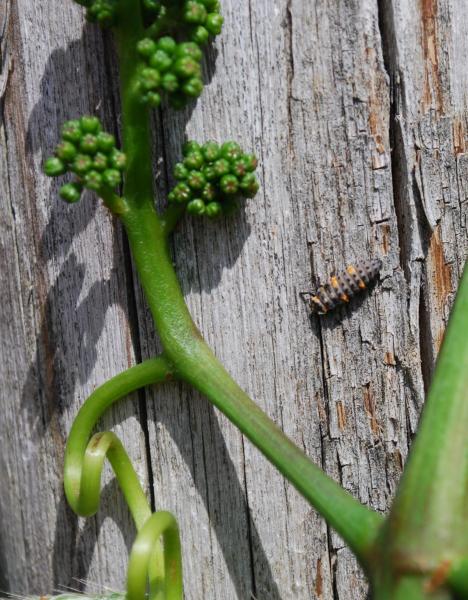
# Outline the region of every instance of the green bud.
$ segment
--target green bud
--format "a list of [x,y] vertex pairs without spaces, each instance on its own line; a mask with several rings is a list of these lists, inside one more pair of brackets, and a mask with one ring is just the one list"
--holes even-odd
[[176,198],[174,192],[175,191],[171,191],[168,195],[168,200],[171,204],[172,203],[176,202]]
[[244,154],[241,159],[245,162],[246,166],[248,172],[253,172],[257,168],[258,162],[257,157],[253,154]]
[[217,177],[221,177],[229,173],[230,169],[230,165],[228,161],[226,159],[222,158],[220,159],[219,159],[213,163],[213,167],[215,171]]
[[189,1],[185,3],[184,12],[184,19],[187,23],[194,24],[204,24],[207,17],[207,11],[204,5],[198,2],[189,0]]
[[106,169],[102,175],[103,182],[107,186],[113,188],[117,187],[121,182],[121,172],[116,169]]
[[242,151],[239,145],[236,142],[230,141],[223,144],[221,148],[221,155],[226,159],[230,161],[235,161],[239,159],[242,155]]
[[174,187],[172,191],[173,197],[175,202],[180,203],[185,203],[189,201],[191,197],[191,191],[189,187],[186,183],[181,182]]
[[61,198],[67,202],[71,203],[75,203],[80,200],[82,190],[82,186],[76,183],[69,183],[62,186],[59,193]]
[[69,142],[76,143],[80,142],[82,135],[82,131],[80,126],[80,122],[77,120],[71,120],[64,123],[62,127],[62,139]]
[[174,167],[174,172],[173,170],[174,177],[178,180],[184,180],[187,178],[189,174],[189,170],[187,169],[183,163],[177,163]]
[[213,201],[216,198],[217,194],[216,189],[214,185],[210,183],[207,183],[203,188],[201,195],[202,199],[207,202]]
[[151,107],[155,108],[159,106],[161,102],[161,95],[156,92],[154,92],[150,91],[142,97],[143,102],[147,104]]
[[209,33],[214,36],[220,34],[222,30],[222,27],[224,22],[224,18],[219,13],[213,12],[208,14],[207,18],[204,24]]
[[143,4],[145,8],[149,10],[156,11],[160,10],[160,2],[157,0],[143,0]]
[[202,199],[194,199],[187,204],[187,212],[194,215],[200,216],[204,214],[205,210],[205,205]]
[[58,158],[65,162],[71,162],[75,157],[77,153],[76,147],[72,142],[64,141],[58,145],[55,152]]
[[247,198],[253,198],[259,190],[259,184],[254,174],[252,173],[248,173],[240,180],[240,189],[242,190],[242,194]]
[[95,22],[97,19],[97,14],[98,16],[100,9],[100,5],[96,2],[90,6],[87,12],[86,16],[87,20],[91,22]]
[[220,156],[220,147],[215,141],[209,141],[204,144],[202,148],[202,152],[204,157],[207,162],[213,162],[217,160]]
[[97,20],[101,26],[106,27],[110,26],[113,22],[114,14],[110,9],[106,9],[99,12],[97,16]]
[[116,139],[112,134],[105,132],[100,132],[97,136],[97,141],[98,149],[104,153],[108,153],[113,150],[116,144]]
[[89,9],[88,7],[87,17],[89,21],[93,22],[97,21],[100,25],[105,26],[111,25],[113,21],[115,14],[115,6],[112,0],[94,0],[94,2],[89,3]]
[[151,68],[144,68],[141,72],[140,80],[143,87],[147,91],[156,89],[159,87],[161,80],[161,76],[158,70]]
[[86,154],[95,154],[98,149],[98,145],[97,138],[95,135],[88,133],[82,139],[80,145],[80,150]]
[[221,179],[220,184],[220,188],[225,194],[232,195],[236,194],[239,188],[239,182],[237,178],[233,175],[224,175]]
[[241,158],[237,160],[232,164],[231,168],[231,172],[235,175],[240,179],[241,178],[248,172],[247,166],[247,162],[245,161],[243,157],[241,157]]
[[199,170],[202,166],[204,162],[202,152],[194,150],[187,154],[183,162],[186,167],[190,170]]
[[214,165],[209,164],[203,166],[202,171],[203,175],[204,175],[206,180],[209,181],[213,181],[218,178],[218,175]]
[[157,50],[157,46],[155,42],[150,38],[144,38],[137,43],[137,50],[140,55],[146,58],[148,58],[154,54]]
[[103,184],[103,179],[102,175],[98,172],[94,170],[90,170],[84,177],[84,183],[86,187],[90,189],[95,191],[99,191]]
[[92,167],[92,159],[88,155],[82,154],[77,154],[71,168],[72,171],[81,176],[86,174]]
[[203,188],[206,184],[206,180],[204,176],[200,171],[193,170],[188,173],[187,182],[190,187],[195,190],[199,190]]
[[165,52],[170,56],[172,56],[176,50],[177,46],[177,42],[171,36],[165,36],[160,38],[157,42],[157,48]]
[[186,57],[190,57],[194,59],[198,63],[202,58],[203,54],[200,48],[197,43],[191,42],[185,42],[178,44],[176,52],[176,56],[181,58]]
[[202,147],[197,141],[193,140],[187,140],[183,145],[182,150],[183,156],[187,156],[193,152],[201,152],[202,148]]
[[52,177],[56,177],[64,174],[67,170],[66,166],[63,161],[56,157],[50,157],[45,161],[44,166],[44,172],[47,176]]
[[188,80],[183,86],[183,91],[187,96],[196,98],[202,93],[204,85],[202,79],[198,77],[193,77]]
[[110,165],[114,168],[121,171],[125,168],[126,164],[126,155],[122,152],[116,149],[114,149],[110,156]]
[[214,218],[220,216],[222,212],[222,207],[220,203],[216,202],[210,202],[210,203],[206,205],[205,212],[206,216],[210,218]]
[[199,2],[203,4],[209,12],[215,12],[220,9],[219,8],[219,4],[218,0],[199,0]]
[[104,3],[102,0],[93,0],[92,4],[91,2],[90,10],[89,12],[94,15],[98,15],[96,14],[101,10],[102,10]]
[[189,78],[200,75],[201,71],[200,64],[190,56],[184,56],[176,60],[173,66],[173,72],[180,77],[188,79]]
[[161,72],[163,72],[167,70],[171,67],[172,63],[172,59],[167,53],[162,50],[157,50],[150,56],[149,63],[151,67],[156,69]]
[[172,73],[165,73],[161,80],[161,86],[166,92],[170,93],[174,93],[179,87],[179,82],[177,76]]
[[80,120],[80,126],[83,133],[95,134],[99,133],[101,129],[101,125],[100,121],[97,117],[93,116],[83,116]]
[[102,171],[106,169],[107,167],[108,160],[106,155],[100,152],[96,153],[93,159],[93,169],[97,170],[98,171]]
[[209,38],[210,35],[208,31],[203,25],[198,25],[193,31],[191,35],[191,40],[199,45],[204,45],[208,42]]

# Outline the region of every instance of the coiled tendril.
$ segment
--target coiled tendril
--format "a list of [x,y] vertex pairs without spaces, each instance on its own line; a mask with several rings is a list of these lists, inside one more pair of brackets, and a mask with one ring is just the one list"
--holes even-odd
[[81,408],[72,426],[65,453],[64,482],[67,500],[74,511],[81,516],[91,516],[98,511],[100,500],[100,483],[104,460],[109,460],[133,517],[138,533],[130,555],[127,583],[127,600],[144,600],[148,578],[150,586],[150,596],[152,600],[179,600],[183,597],[181,555],[178,525],[173,515],[165,511],[152,513],[144,492],[129,458],[120,441],[113,432],[97,433],[91,437],[91,433],[99,419],[110,406],[123,397],[145,386],[167,381],[173,377],[170,367],[162,356],[144,362],[129,369],[111,379],[94,391]]

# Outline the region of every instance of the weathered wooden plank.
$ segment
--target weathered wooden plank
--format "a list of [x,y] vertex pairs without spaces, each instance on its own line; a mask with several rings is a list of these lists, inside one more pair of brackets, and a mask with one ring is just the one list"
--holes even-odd
[[396,0],[391,3],[382,3],[382,24],[387,52],[387,64],[392,81],[393,100],[392,134],[396,160],[393,166],[396,202],[400,231],[401,263],[405,270],[405,277],[412,290],[410,317],[412,330],[421,337],[424,350],[424,367],[427,384],[441,343],[449,312],[468,251],[467,226],[467,154],[468,82],[465,63],[468,34],[468,17],[464,0],[421,0],[415,3]]
[[[10,18],[2,39],[4,66],[9,59],[11,68],[4,89],[1,125],[1,260],[2,266],[1,309],[1,416],[0,420],[2,496],[0,510],[4,586],[16,593],[45,593],[64,586],[79,586],[75,578],[84,577],[102,583],[123,584],[127,558],[126,546],[135,535],[128,511],[113,483],[106,487],[99,517],[79,523],[66,506],[62,489],[63,449],[73,417],[91,389],[135,361],[128,319],[127,290],[128,286],[121,235],[104,210],[95,210],[95,200],[89,197],[73,210],[58,201],[58,186],[41,175],[41,162],[57,142],[60,124],[67,118],[97,110],[113,127],[111,87],[105,73],[103,36],[91,27],[82,35],[83,13],[74,3],[56,1],[44,3],[6,3]],[[138,404],[134,398],[108,415],[102,427],[114,426],[136,464],[144,484],[147,480],[145,444],[137,418]]]
[[[468,26],[461,0],[407,2],[278,0],[241,4],[223,0],[226,27],[205,68],[212,81],[194,110],[181,115],[165,110],[156,119],[155,147],[158,196],[163,199],[169,180],[166,171],[178,158],[184,131],[196,138],[237,138],[260,156],[263,187],[259,198],[249,203],[245,214],[216,225],[186,220],[175,235],[174,258],[189,305],[201,329],[236,379],[306,452],[363,501],[382,511],[388,507],[406,455],[409,433],[415,429],[423,395],[421,356],[427,383],[468,246],[466,226],[466,73],[463,69]],[[76,408],[92,388],[142,354],[153,355],[158,344],[137,285],[136,292],[140,340],[133,346],[127,318],[133,302],[121,238],[103,211],[94,211],[91,199],[72,210],[57,204],[57,189],[40,175],[41,150],[51,151],[61,120],[96,108],[111,127],[118,121],[117,94],[108,77],[116,68],[100,33],[88,26],[81,38],[82,12],[70,2],[30,3],[18,0],[2,43],[2,81],[7,83],[0,137],[1,247],[4,284],[1,291],[2,410],[0,438],[8,450],[0,459],[0,477],[6,491],[0,502],[0,561],[7,577],[0,584],[14,591],[47,592],[77,576],[118,589],[124,584],[126,544],[134,535],[116,487],[110,484],[99,518],[76,526],[61,496],[62,447]],[[364,598],[366,585],[354,561],[342,543],[227,421],[183,385],[146,393],[156,506],[175,511],[183,533],[186,598]],[[326,278],[330,271],[371,255],[384,258],[383,282],[370,294],[330,318],[310,321],[297,292],[309,288],[311,275]],[[125,420],[118,428],[146,486],[147,476],[141,430],[131,415],[139,414],[135,401],[124,404],[105,423]],[[97,541],[96,532],[108,513],[117,524],[104,523]],[[7,11],[0,5],[0,24]],[[7,57],[15,60],[10,74]]]
[[[294,173],[291,192],[297,202],[297,219],[305,233],[310,266],[303,262],[297,289],[305,285],[310,271],[322,281],[331,273],[359,260],[378,256],[383,259],[382,282],[371,294],[359,299],[355,306],[313,323],[315,338],[320,344],[308,367],[323,384],[316,397],[316,411],[320,415],[323,461],[326,470],[363,501],[380,510],[386,510],[399,472],[397,466],[407,452],[406,410],[414,412],[412,402],[420,404],[422,395],[417,340],[412,337],[405,318],[406,290],[398,262],[398,231],[393,201],[388,136],[388,89],[381,52],[376,2],[305,3],[292,2],[292,66],[290,100],[290,138],[292,146],[289,171]],[[365,592],[364,582],[349,552],[332,532],[329,538],[329,553],[333,571],[335,595],[345,598],[362,597]]]

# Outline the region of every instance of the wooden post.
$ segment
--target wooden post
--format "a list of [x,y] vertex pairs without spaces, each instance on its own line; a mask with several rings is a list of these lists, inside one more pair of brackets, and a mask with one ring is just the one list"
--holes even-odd
[[[383,512],[388,508],[404,464],[468,248],[468,140],[468,19],[464,0],[313,0],[222,0],[226,28],[206,60],[205,77],[211,81],[197,104],[181,114],[165,108],[155,114],[154,155],[158,200],[163,201],[185,135],[202,140],[236,139],[259,156],[262,190],[241,215],[215,224],[186,218],[174,236],[173,256],[191,310],[201,330],[238,382],[313,459],[362,501]],[[135,536],[130,516],[108,470],[99,515],[89,520],[77,519],[67,507],[62,492],[63,449],[72,420],[88,393],[112,375],[157,351],[158,345],[120,227],[89,193],[78,206],[67,206],[58,199],[58,185],[43,176],[40,165],[57,143],[61,122],[85,113],[99,114],[109,129],[118,132],[120,109],[111,36],[83,22],[83,10],[71,1],[4,0],[0,5],[0,267],[1,398],[0,403],[0,588],[15,593],[50,594],[56,589],[123,590],[129,548]],[[157,508],[174,511],[181,527],[187,599],[356,600],[366,597],[366,583],[348,548],[242,436],[202,398],[186,387],[174,384],[124,400],[103,421],[101,429],[111,428],[120,436]],[[374,256],[384,260],[380,284],[352,305],[325,319],[310,317],[298,294],[348,264]]]

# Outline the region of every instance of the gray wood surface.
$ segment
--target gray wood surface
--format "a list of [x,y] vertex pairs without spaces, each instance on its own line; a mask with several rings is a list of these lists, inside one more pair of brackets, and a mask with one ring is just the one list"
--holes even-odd
[[[235,138],[259,156],[262,191],[240,216],[217,224],[185,220],[174,235],[173,256],[187,301],[199,327],[234,377],[293,440],[358,498],[381,512],[388,508],[408,452],[468,248],[468,137],[468,19],[465,0],[259,0],[241,3],[222,0],[226,28],[205,62],[205,76],[210,82],[197,105],[180,114],[165,109],[154,116],[155,181],[160,202],[171,183],[170,171],[186,135],[201,140]],[[158,343],[120,228],[90,194],[77,206],[69,207],[58,201],[58,185],[41,175],[41,165],[56,143],[61,122],[89,111],[100,115],[110,130],[118,131],[119,101],[111,36],[83,23],[83,11],[71,1],[0,0],[0,265],[1,401],[0,424],[0,589],[18,593],[51,593],[55,588],[122,589],[134,529],[118,488],[107,469],[101,512],[91,520],[76,519],[66,505],[62,490],[63,447],[74,416],[89,392],[112,375],[157,351]],[[187,599],[357,600],[366,596],[365,580],[346,546],[246,440],[206,401],[183,385],[169,385],[123,401],[103,419],[101,429],[113,428],[122,440],[157,508],[173,510],[181,526]],[[326,319],[310,318],[297,293],[352,262],[377,256],[383,259],[381,283],[351,306]]]

